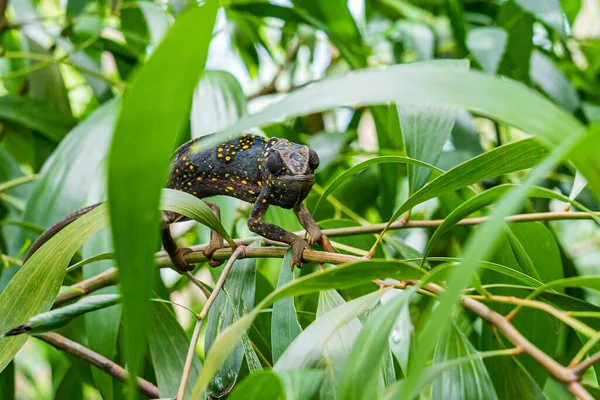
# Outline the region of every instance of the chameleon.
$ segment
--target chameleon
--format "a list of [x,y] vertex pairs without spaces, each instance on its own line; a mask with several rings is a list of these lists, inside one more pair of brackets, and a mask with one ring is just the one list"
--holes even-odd
[[[314,184],[314,172],[319,166],[319,155],[307,146],[295,143],[283,138],[268,138],[251,134],[244,134],[211,148],[199,149],[200,137],[185,143],[175,151],[166,187],[186,192],[200,199],[218,195],[230,196],[254,204],[247,222],[249,230],[265,238],[288,244],[292,250],[292,268],[301,267],[303,251],[316,242],[326,251],[334,251],[329,239],[322,232],[303,202]],[[191,249],[179,247],[171,235],[169,225],[184,220],[184,216],[170,212],[163,212],[161,219],[161,238],[163,246],[172,261],[174,269],[181,273],[193,270],[184,257]],[[261,220],[270,206],[276,206],[293,211],[308,234],[308,242],[301,237],[278,226]],[[79,210],[56,223],[41,235],[28,251],[25,261],[48,240],[67,225],[96,207],[99,203]],[[212,267],[223,263],[212,259],[214,252],[223,246],[223,240],[219,234],[213,231],[209,245],[203,251]],[[219,219],[221,211],[215,202],[205,202]]]

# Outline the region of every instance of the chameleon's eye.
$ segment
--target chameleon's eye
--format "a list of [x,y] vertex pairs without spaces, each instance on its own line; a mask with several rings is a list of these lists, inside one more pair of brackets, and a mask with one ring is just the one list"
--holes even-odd
[[309,150],[309,165],[310,167],[313,171],[317,169],[320,163],[320,160],[318,155],[314,150],[310,149]]
[[267,166],[270,172],[273,174],[280,172],[283,167],[283,162],[280,155],[277,151],[274,151],[268,156],[267,161]]

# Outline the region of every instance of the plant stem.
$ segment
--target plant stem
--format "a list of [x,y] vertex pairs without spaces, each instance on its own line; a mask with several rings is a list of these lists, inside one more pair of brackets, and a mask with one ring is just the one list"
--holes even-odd
[[11,180],[0,184],[0,192],[6,191],[7,190],[18,186],[22,184],[28,183],[37,179],[38,179],[39,175],[35,174],[33,175],[28,175],[14,179]]
[[[51,345],[56,348],[74,356],[100,369],[121,382],[126,382],[129,375],[125,369],[103,356],[81,345],[54,332],[33,335],[35,337]],[[151,398],[159,398],[160,394],[158,388],[151,383],[141,378],[137,378],[137,382],[138,390],[145,395]]]
[[188,352],[177,396],[177,400],[184,400],[185,392],[191,369],[197,343],[203,321],[208,313],[218,294],[223,286],[228,275],[234,263],[237,259],[246,255],[246,248],[243,246],[238,246],[229,258],[212,292],[208,298],[197,318],[197,320]]

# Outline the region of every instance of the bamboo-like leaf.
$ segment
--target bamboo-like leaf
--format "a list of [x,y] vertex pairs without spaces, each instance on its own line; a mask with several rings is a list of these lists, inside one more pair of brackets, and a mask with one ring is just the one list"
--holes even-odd
[[[320,399],[338,398],[338,390],[344,369],[348,361],[348,357],[361,330],[362,324],[358,318],[354,318],[346,324],[339,328],[326,342],[323,349],[323,356],[326,360],[325,375],[320,392]],[[319,293],[319,299],[317,311],[317,320],[333,310],[346,304],[347,303],[341,295],[335,290],[324,290]]]
[[270,399],[293,400],[308,400],[313,399],[323,379],[323,371],[315,369],[304,369],[306,370],[288,371],[263,371],[251,375],[242,382],[232,393],[230,397],[233,400],[255,400]]
[[[379,385],[380,367],[382,363],[385,351],[388,347],[388,340],[393,326],[403,306],[409,301],[412,294],[416,292],[417,288],[413,287],[392,299],[373,313],[367,321],[356,340],[345,367],[340,385],[339,399],[366,399],[380,396],[376,395],[379,391]],[[360,380],[355,378],[361,376]]]
[[552,99],[558,104],[573,114],[580,106],[580,100],[577,92],[571,83],[554,64],[550,58],[537,50],[532,53],[530,69],[531,80],[537,85]]
[[204,202],[198,202],[198,198],[188,193],[171,189],[162,189],[162,204],[166,203],[173,204],[173,206],[165,209],[166,210],[188,216],[193,219],[200,222],[218,233],[231,245],[235,247],[233,240],[214,213]]
[[274,371],[281,371],[299,369],[313,367],[322,359],[325,343],[330,336],[341,327],[345,325],[350,321],[374,306],[379,299],[387,290],[383,289],[353,300],[336,308],[325,314],[316,320],[303,331],[290,345],[274,366]]
[[8,330],[3,335],[3,337],[9,336],[13,336],[25,333],[36,334],[55,330],[64,326],[77,317],[88,313],[94,311],[112,306],[121,302],[121,296],[116,294],[101,295],[87,296],[75,303],[50,311],[36,315],[23,324]]
[[[149,327],[148,338],[149,349],[157,379],[158,386],[161,396],[165,398],[173,398],[177,394],[182,375],[190,341],[175,316],[173,312],[166,303],[152,303],[152,319]],[[200,372],[201,366],[199,358],[195,355],[193,361],[189,379],[192,381],[196,379]],[[191,395],[191,388],[189,384],[186,390],[186,396]]]
[[[224,289],[219,292],[215,301],[209,312],[205,338],[205,354],[209,353],[217,338],[221,333],[237,320],[251,312],[254,306],[256,259],[237,260],[228,276]],[[244,348],[241,339],[236,345],[234,350],[228,357],[210,383],[208,391],[211,397],[221,397],[229,393],[237,379],[244,356]]]
[[514,0],[520,7],[534,15],[535,17],[551,27],[563,38],[566,36],[565,24],[559,0],[547,0],[543,2],[540,2],[536,0]]
[[[271,334],[272,354],[273,362],[277,361],[281,355],[289,345],[302,331],[297,318],[296,311],[293,298],[288,298],[277,301],[273,305]],[[282,263],[280,274],[277,286],[279,288],[287,284],[293,280],[293,272],[291,268],[290,269],[292,253],[290,248],[286,253]]]
[[[432,388],[432,399],[461,398],[498,399],[488,372],[481,358],[473,357],[469,362],[461,364],[455,368],[445,371],[433,381]],[[434,357],[435,364],[437,364],[478,354],[476,350],[467,337],[460,331],[455,322],[453,322],[449,331],[437,344]]]
[[[108,171],[108,189],[112,232],[119,269],[124,308],[124,347],[129,373],[136,377],[143,357],[150,314],[147,303],[152,293],[154,274],[147,273],[148,266],[153,264],[153,251],[158,240],[159,215],[155,211],[159,205],[160,190],[167,178],[170,154],[175,145],[176,137],[188,114],[190,100],[195,86],[204,68],[218,5],[217,1],[210,1],[199,7],[195,6],[181,14],[146,62],[137,72],[136,76],[125,97],[112,141]],[[144,141],[140,142],[139,132],[144,132]]]

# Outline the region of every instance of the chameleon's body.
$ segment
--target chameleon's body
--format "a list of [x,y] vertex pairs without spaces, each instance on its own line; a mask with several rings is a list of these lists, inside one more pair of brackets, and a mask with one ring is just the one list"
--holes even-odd
[[[269,138],[245,134],[210,149],[197,150],[199,139],[193,140],[182,145],[175,154],[167,187],[187,192],[199,198],[221,195],[231,196],[254,204],[248,223],[250,230],[272,240],[288,243],[293,249],[292,266],[300,266],[303,250],[309,246],[302,238],[275,225],[261,221],[270,204],[293,210],[309,235],[309,242],[318,242],[325,250],[334,251],[328,240],[322,233],[302,202],[308,194],[314,183],[314,170],[318,167],[319,161],[317,154],[306,146],[293,143],[285,139]],[[163,216],[162,239],[164,247],[173,262],[175,270],[183,271],[192,270],[183,257],[190,249],[180,249],[170,235],[169,224],[184,219],[181,215],[165,212]],[[33,245],[27,255],[26,259],[51,237],[74,220],[93,209],[94,205],[70,215],[47,230]],[[213,232],[210,245],[203,251],[209,259],[215,251],[223,246],[222,238]],[[220,213],[216,203],[207,203],[218,217]],[[219,265],[216,261],[210,265]]]

